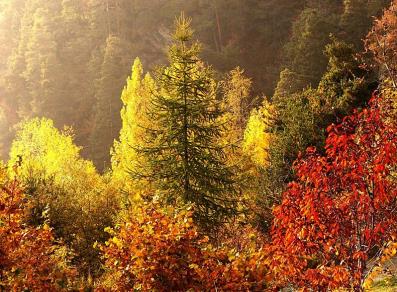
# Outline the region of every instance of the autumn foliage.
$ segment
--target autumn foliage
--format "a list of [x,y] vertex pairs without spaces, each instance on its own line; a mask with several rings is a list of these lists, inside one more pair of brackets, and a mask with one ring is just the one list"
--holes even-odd
[[329,135],[326,141],[326,154],[321,157],[313,147],[308,149],[305,156],[294,163],[298,179],[290,184],[283,196],[282,204],[274,210],[275,219],[272,234],[273,241],[272,256],[274,271],[280,283],[292,283],[299,287],[323,290],[344,287],[359,290],[365,280],[365,272],[368,267],[368,261],[373,253],[396,234],[397,183],[394,177],[397,160],[397,132],[395,118],[390,116],[392,103],[375,96],[370,103],[370,107],[345,118],[340,125],[331,125],[328,129]]
[[[71,103],[66,111],[79,111],[90,119],[80,125],[73,117],[78,134],[75,142],[72,128],[56,129],[64,122],[43,117],[29,118],[52,112],[48,103],[60,104],[67,85],[76,83],[54,75],[57,59],[44,57],[62,55],[68,60],[72,52],[53,45],[66,36],[50,33],[49,28],[70,14],[69,24],[78,19],[80,1],[0,0],[0,27],[2,16],[14,19],[17,10],[23,16],[8,34],[21,33],[23,42],[10,52],[3,66],[8,73],[0,79],[7,87],[6,98],[17,97],[18,109],[26,120],[17,127],[7,163],[0,165],[0,291],[336,291],[364,291],[378,277],[387,261],[395,259],[397,250],[397,0],[375,22],[363,45],[357,38],[370,29],[369,15],[379,15],[385,0],[305,1],[279,1],[286,13],[292,2],[302,2],[301,13],[289,17],[297,19],[288,29],[292,39],[285,45],[285,64],[266,71],[265,79],[283,69],[273,97],[262,97],[252,70],[246,70],[254,82],[238,66],[222,79],[223,72],[215,72],[206,62],[213,58],[223,63],[237,56],[233,48],[236,43],[227,37],[233,29],[221,24],[226,6],[235,10],[243,1],[217,1],[217,5],[199,5],[210,8],[216,24],[213,36],[217,53],[211,56],[209,47],[203,46],[205,59],[200,60],[201,45],[192,39],[192,24],[207,30],[210,22],[193,22],[183,14],[177,19],[174,40],[168,50],[168,65],[146,74],[137,58],[122,94],[121,124],[114,118],[118,111],[116,86],[120,89],[123,81],[116,76],[129,58],[123,51],[130,47],[122,11],[129,6],[137,16],[144,6],[124,0],[104,8],[99,4],[87,4],[83,27],[104,30],[103,45],[89,50],[82,35],[72,42],[64,42],[70,49],[78,44],[89,64],[88,68],[78,66],[92,83],[73,93],[86,92],[91,100],[85,105],[84,96]],[[168,39],[168,30],[161,28],[153,37]],[[120,125],[120,137],[106,155]],[[244,41],[249,43],[251,28],[246,27]],[[247,17],[269,18],[261,11]],[[32,26],[33,35],[27,34],[25,23]],[[22,11],[10,8],[24,3]],[[70,38],[74,39],[74,28],[70,25]],[[3,122],[0,101],[0,129]],[[96,165],[82,156],[91,156]],[[108,19],[102,28],[100,18]],[[63,85],[58,90],[51,83]],[[51,10],[58,11],[54,19]]]
[[141,289],[146,290],[229,290],[277,288],[288,286],[319,291],[341,288],[361,290],[368,272],[372,267],[369,261],[387,242],[394,240],[397,233],[397,198],[397,182],[395,176],[397,161],[397,125],[391,96],[382,97],[374,96],[370,102],[369,107],[344,118],[341,124],[329,126],[324,155],[319,154],[314,148],[309,148],[306,153],[295,162],[296,180],[290,184],[284,193],[282,203],[274,209],[274,220],[271,234],[272,242],[266,246],[264,242],[262,248],[244,249],[241,255],[234,250],[223,247],[212,247],[206,238],[199,235],[192,222],[190,212],[182,212],[171,215],[150,205],[142,207],[139,216],[135,216],[111,232],[113,237],[103,249],[108,269],[118,276],[114,287],[121,290]]
[[366,47],[369,52],[371,52],[371,59],[376,63],[382,67],[385,76],[393,82],[394,87],[396,87],[397,65],[397,57],[396,53],[397,47],[396,43],[397,35],[397,1],[393,0],[390,7],[386,10],[384,12],[383,16],[375,21],[372,29],[366,39]]
[[265,276],[268,268],[262,262],[263,253],[259,250],[249,250],[239,253],[234,249],[223,247],[216,248],[209,244],[207,237],[201,236],[193,223],[191,211],[181,211],[168,213],[152,205],[148,204],[139,208],[139,216],[133,216],[114,230],[109,230],[112,237],[102,249],[106,260],[105,265],[112,279],[107,286],[101,288],[105,290],[110,289],[117,291],[128,291],[136,289],[146,291],[185,291],[190,290],[199,291],[220,290],[263,290],[266,286]]
[[34,227],[26,225],[24,221],[25,218],[26,200],[17,181],[15,180],[2,186],[0,192],[0,290],[5,291],[54,291],[67,290],[70,286],[76,275],[76,271],[68,266],[64,249],[55,243],[52,231],[47,225],[40,227]]

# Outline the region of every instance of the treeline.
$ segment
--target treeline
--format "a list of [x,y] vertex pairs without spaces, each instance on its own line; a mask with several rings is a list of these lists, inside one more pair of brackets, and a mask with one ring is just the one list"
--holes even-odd
[[[192,1],[184,5],[211,9],[210,38],[205,41],[204,20],[192,20],[184,14],[177,18],[173,29],[162,27],[167,58],[164,65],[152,68],[146,48],[122,47],[126,40],[123,21],[145,23],[143,18],[121,17],[126,10],[141,15],[136,1],[122,7],[122,2],[70,1],[43,3],[22,0],[27,6],[7,4],[10,9],[25,7],[8,19],[23,17],[19,30],[25,41],[15,40],[19,50],[10,52],[10,60],[4,67],[5,97],[12,92],[31,101],[19,103],[16,113],[27,119],[17,124],[8,159],[0,168],[0,287],[4,290],[95,290],[99,291],[278,290],[284,288],[310,289],[322,291],[343,288],[359,291],[368,287],[387,259],[396,254],[397,165],[396,82],[397,75],[396,58],[397,4],[396,0],[374,21],[370,18],[382,10],[384,1],[309,1],[298,6],[298,1],[252,2]],[[270,58],[279,77],[267,84],[252,70],[266,70],[257,63],[266,50],[253,46],[252,67],[244,56],[248,42],[234,25],[221,26],[229,10],[250,22],[269,13],[267,5],[286,8],[287,22],[271,22],[286,29],[284,41],[276,38],[269,40],[279,47],[278,56]],[[53,26],[62,31],[64,20],[69,19],[69,40],[77,43],[66,45],[64,34],[56,41],[50,41],[51,30],[44,24],[53,17]],[[51,112],[49,104],[57,99],[70,107],[70,114],[81,115],[72,128],[65,126],[72,115]],[[47,56],[27,51],[53,43],[57,49]],[[98,46],[77,34],[97,31]],[[72,101],[75,93],[87,110],[84,115]],[[130,50],[142,50],[143,59],[135,58],[131,67]],[[28,26],[22,29],[24,22],[33,24],[36,40],[30,39]],[[74,143],[85,137],[92,148],[81,148]],[[23,71],[12,77],[10,68],[23,63]],[[65,65],[82,69],[81,74],[69,74]],[[70,60],[64,60],[58,49],[69,51]],[[170,2],[158,1],[157,5],[177,9]],[[268,86],[270,98],[257,95]],[[195,25],[198,34],[205,42],[195,41]],[[233,66],[241,60],[247,70]],[[85,73],[89,82],[78,86]],[[227,50],[237,49],[237,55],[227,55]],[[150,40],[154,36],[135,28]],[[214,68],[202,60],[214,60]],[[81,26],[74,27],[76,18],[81,20]],[[282,10],[273,10],[274,15],[283,15]],[[160,12],[148,8],[144,14]],[[23,106],[31,107],[22,115]],[[158,19],[149,25],[158,26]],[[108,17],[117,12],[120,17]]]
[[72,0],[68,1],[16,0],[5,0],[0,2],[1,23],[0,27],[1,53],[0,74],[0,95],[2,107],[2,157],[6,160],[10,142],[15,132],[14,124],[25,118],[43,116],[53,119],[58,128],[68,125],[75,129],[77,144],[83,146],[83,156],[92,160],[100,171],[110,167],[109,150],[121,127],[119,113],[121,106],[119,95],[124,85],[134,58],[138,55],[147,69],[165,61],[164,47],[170,42],[170,29],[175,15],[182,11],[193,16],[193,25],[197,38],[203,43],[203,59],[212,64],[219,74],[225,74],[236,66],[241,66],[253,81],[253,95],[261,98],[247,101],[250,108],[259,104],[263,94],[271,97],[283,69],[288,68],[297,75],[296,89],[302,89],[309,85],[316,86],[327,66],[327,57],[322,54],[329,41],[330,32],[352,45],[357,52],[363,47],[361,41],[370,27],[373,18],[389,2],[385,0],[319,1],[256,1],[204,0],[190,1]]

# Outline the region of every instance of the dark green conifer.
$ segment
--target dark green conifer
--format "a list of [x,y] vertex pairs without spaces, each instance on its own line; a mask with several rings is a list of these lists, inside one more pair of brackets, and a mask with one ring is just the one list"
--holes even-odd
[[169,48],[169,66],[158,70],[156,79],[158,88],[158,92],[152,95],[152,105],[149,116],[155,124],[154,128],[148,129],[149,138],[147,142],[151,146],[138,148],[139,153],[146,156],[150,165],[150,170],[145,169],[139,176],[147,175],[153,180],[161,198],[166,202],[179,204],[190,203],[195,204],[195,216],[198,222],[204,227],[223,220],[227,216],[235,213],[235,195],[232,171],[226,167],[224,161],[224,149],[216,143],[223,130],[223,125],[219,123],[219,118],[222,114],[217,97],[217,84],[213,78],[213,72],[211,68],[204,65],[199,58],[200,45],[196,43],[191,43],[192,33],[189,20],[182,15],[176,22],[173,45]]
[[100,67],[99,77],[96,81],[95,88],[95,96],[96,102],[94,109],[93,127],[90,137],[90,152],[93,158],[94,163],[100,171],[104,170],[110,166],[110,149],[121,128],[121,121],[119,113],[121,108],[121,102],[119,96],[124,84],[124,79],[127,74],[124,70],[120,72],[120,68],[126,68],[127,59],[125,54],[127,44],[119,37],[110,35],[107,40],[105,49],[103,55],[103,61]]

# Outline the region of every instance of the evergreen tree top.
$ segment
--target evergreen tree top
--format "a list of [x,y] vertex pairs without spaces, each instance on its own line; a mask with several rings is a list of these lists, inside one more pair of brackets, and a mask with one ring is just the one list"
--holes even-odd
[[199,42],[196,41],[192,42],[194,31],[191,27],[191,18],[185,17],[184,13],[180,13],[182,14],[175,20],[175,28],[173,36],[173,43],[169,49],[168,52],[170,63],[180,62],[185,63],[195,63],[199,60],[198,56],[201,50],[201,46]]
[[173,39],[176,41],[186,42],[191,40],[193,35],[194,31],[191,27],[191,23],[192,19],[189,17],[185,17],[184,13],[181,13],[181,15],[175,19],[175,30],[173,35]]

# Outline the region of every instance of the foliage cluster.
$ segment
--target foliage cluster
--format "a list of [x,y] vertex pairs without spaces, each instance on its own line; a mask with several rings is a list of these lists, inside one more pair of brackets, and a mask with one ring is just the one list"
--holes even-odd
[[371,100],[369,108],[344,118],[342,124],[329,126],[325,155],[319,155],[314,148],[308,148],[305,157],[296,161],[297,180],[290,183],[282,199],[282,204],[274,209],[275,220],[271,231],[275,250],[273,257],[280,280],[287,279],[287,283],[294,283],[298,286],[316,289],[334,289],[343,287],[358,290],[363,286],[371,255],[386,242],[392,241],[396,234],[396,195],[397,187],[395,178],[393,177],[397,159],[396,150],[397,135],[395,117],[391,115],[390,102],[375,97]]
[[107,184],[108,178],[100,176],[91,162],[81,158],[79,153],[80,149],[73,142],[73,134],[69,128],[61,132],[55,128],[51,120],[44,118],[40,119],[36,118],[20,124],[16,137],[12,145],[8,165],[8,175],[19,180],[31,206],[30,210],[29,223],[36,225],[43,224],[46,219],[54,229],[55,235],[62,240],[77,253],[72,261],[79,266],[80,270],[86,273],[96,273],[100,268],[99,252],[91,247],[99,239],[104,241],[107,237],[103,229],[112,224],[112,217],[115,213],[118,206],[116,192],[111,185]]
[[[123,11],[128,11],[137,17],[144,4],[137,1],[65,1],[14,0],[6,5],[0,0],[0,7],[22,39],[14,39],[0,30],[0,37],[12,40],[18,51],[1,48],[11,58],[8,64],[0,63],[0,69],[8,72],[0,82],[7,84],[6,97],[15,95],[20,113],[28,118],[37,115],[57,116],[51,107],[71,113],[60,105],[68,86],[76,81],[59,74],[59,68],[69,64],[56,61],[57,56],[72,56],[75,48],[88,56],[77,55],[74,65],[88,75],[93,83],[70,93],[79,115],[90,112],[77,96],[86,89],[96,107],[88,123],[77,127],[76,140],[72,128],[57,129],[57,123],[46,117],[28,119],[18,124],[9,159],[0,174],[0,290],[22,290],[43,291],[84,289],[102,291],[252,291],[294,289],[317,291],[340,289],[359,291],[369,287],[384,263],[396,254],[397,228],[397,109],[395,52],[397,0],[375,22],[364,45],[356,38],[366,33],[370,25],[369,17],[375,14],[385,5],[384,1],[349,0],[337,5],[332,1],[296,1],[278,1],[279,7],[290,8],[287,24],[281,21],[280,27],[292,27],[290,41],[284,46],[285,58],[275,67],[281,77],[271,97],[256,96],[255,83],[239,66],[224,75],[217,72],[200,58],[201,50],[208,59],[215,58],[218,66],[226,68],[232,58],[256,49],[242,43],[244,31],[252,33],[250,25],[242,30],[241,25],[248,16],[258,20],[268,4],[251,1],[245,6],[239,1],[191,1],[202,9],[214,12],[212,48],[193,41],[193,22],[183,16],[177,19],[173,39],[169,39],[168,64],[145,74],[140,59],[136,58],[119,100],[110,98],[118,96],[130,55],[125,53],[128,49],[141,50],[127,38],[142,20],[131,21]],[[232,13],[228,6],[243,8],[237,22],[226,28],[221,25],[222,17]],[[94,163],[82,157],[82,148],[76,145],[82,133],[88,137]],[[14,21],[9,17],[18,2],[25,4]],[[58,19],[68,29],[55,32],[50,29]],[[98,42],[88,45],[83,36],[88,30]],[[211,25],[200,23],[199,32],[203,38]],[[26,23],[33,24],[34,35],[28,34]],[[89,13],[80,17],[76,6]],[[120,110],[121,119],[116,121],[114,114]],[[250,64],[254,61],[248,57],[243,63]],[[248,66],[248,74],[256,66]]]
[[153,290],[157,291],[172,290],[176,291],[199,290],[238,290],[242,289],[253,290],[262,290],[266,288],[266,282],[262,275],[267,275],[267,267],[262,260],[263,254],[256,248],[255,239],[240,252],[226,247],[213,247],[209,242],[208,237],[200,235],[197,228],[193,223],[192,212],[188,210],[178,211],[174,209],[162,210],[158,206],[150,204],[143,204],[129,218],[114,229],[107,230],[112,237],[101,248],[106,259],[105,265],[108,270],[106,274],[103,289],[119,291],[135,290]]
[[27,216],[27,208],[26,199],[20,185],[17,180],[7,181],[4,172],[4,168],[2,168],[2,188],[0,192],[0,286],[1,290],[10,291],[21,291],[28,290],[32,291],[45,290],[68,290],[74,286],[74,280],[77,274],[76,270],[70,266],[67,250],[55,240],[53,231],[46,222],[40,226],[31,226],[26,222]]

